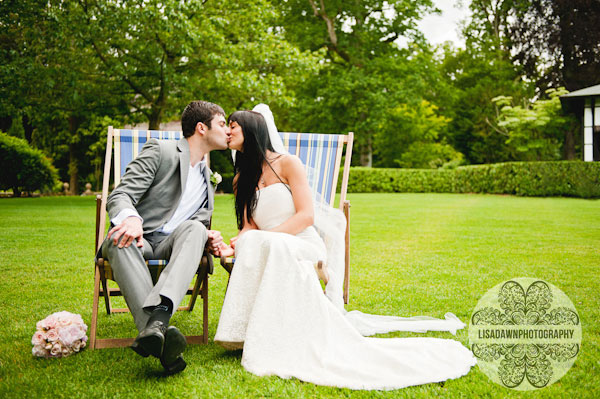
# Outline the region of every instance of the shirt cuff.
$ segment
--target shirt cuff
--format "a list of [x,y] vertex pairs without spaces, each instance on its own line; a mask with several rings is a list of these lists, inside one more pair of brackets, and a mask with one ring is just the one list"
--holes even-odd
[[138,213],[135,209],[129,208],[125,208],[118,213],[117,216],[112,219],[111,218],[111,223],[115,226],[117,226],[121,224],[127,217],[134,216],[140,219],[143,224],[143,219]]

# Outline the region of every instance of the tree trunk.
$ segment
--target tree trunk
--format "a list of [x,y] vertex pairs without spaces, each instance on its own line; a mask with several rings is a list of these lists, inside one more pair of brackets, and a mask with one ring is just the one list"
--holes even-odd
[[370,135],[367,139],[367,141],[364,146],[361,146],[360,153],[360,162],[361,166],[370,167],[372,167],[372,144]]
[[25,138],[30,144],[32,141],[32,136],[34,128],[34,126],[30,124],[30,121],[27,115],[23,115],[22,120],[23,127],[25,136]]
[[74,144],[70,143],[69,146],[69,163],[68,170],[70,179],[69,186],[69,190],[71,195],[78,195],[78,162],[75,156],[75,148]]
[[149,130],[159,130],[162,117],[163,110],[162,107],[158,107],[152,106],[151,113],[149,119]]
[[[69,144],[69,164],[68,169],[70,180],[69,186],[71,195],[78,195],[78,161],[76,157],[75,144],[71,141]],[[74,116],[69,116],[69,128],[71,137],[73,137],[77,134],[78,124],[77,118]]]
[[569,160],[574,160],[575,158],[575,141],[573,128],[571,128],[567,130],[565,138],[564,147],[564,159]]

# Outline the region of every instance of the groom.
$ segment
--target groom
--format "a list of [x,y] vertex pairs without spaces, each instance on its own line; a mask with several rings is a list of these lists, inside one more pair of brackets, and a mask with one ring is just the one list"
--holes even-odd
[[[226,149],[230,132],[227,126],[223,109],[215,104],[203,101],[194,101],[185,108],[182,115],[183,139],[158,141],[153,138],[147,142],[138,156],[128,165],[120,183],[108,197],[107,208],[112,226],[102,246],[102,255],[110,261],[114,276],[130,309],[139,332],[132,346],[134,351],[144,357],[152,355],[158,358],[168,374],[181,372],[187,366],[181,355],[186,346],[185,336],[175,327],[169,325],[170,318],[183,298],[195,274],[206,246],[214,253],[218,253],[218,247],[222,240],[220,232],[208,230],[214,204],[213,188],[210,181],[210,172],[203,157],[212,150]],[[167,259],[168,263],[155,285],[145,263],[145,259]]]

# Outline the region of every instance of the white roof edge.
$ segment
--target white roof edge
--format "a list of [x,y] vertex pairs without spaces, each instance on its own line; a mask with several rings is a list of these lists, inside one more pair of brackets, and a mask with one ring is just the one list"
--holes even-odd
[[562,98],[569,97],[582,97],[587,96],[600,95],[600,84],[596,85],[585,88],[571,92],[565,95],[561,96]]

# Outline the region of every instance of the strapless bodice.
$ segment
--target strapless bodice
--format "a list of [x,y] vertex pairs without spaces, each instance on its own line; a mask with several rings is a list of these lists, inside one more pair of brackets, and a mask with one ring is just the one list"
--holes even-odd
[[[254,221],[260,230],[270,230],[280,225],[294,215],[296,211],[292,195],[287,185],[283,183],[275,183],[257,191],[257,204],[252,216]],[[312,241],[319,241],[324,250],[324,245],[314,227],[310,226],[296,236],[309,239]]]
[[269,230],[281,224],[294,215],[296,211],[291,193],[287,185],[280,183],[274,183],[256,192],[257,200],[257,204],[252,216],[254,221],[261,230]]

